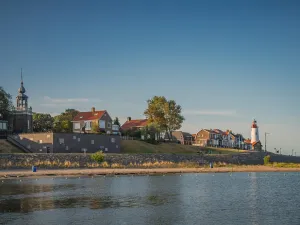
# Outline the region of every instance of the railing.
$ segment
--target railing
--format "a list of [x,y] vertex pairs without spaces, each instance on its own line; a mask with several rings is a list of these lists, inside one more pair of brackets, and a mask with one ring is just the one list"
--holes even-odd
[[24,152],[28,153],[32,153],[33,152],[21,144],[16,140],[10,136],[8,136],[7,139],[8,142],[24,151]]
[[138,138],[126,136],[120,136],[121,138],[121,140],[135,140]]

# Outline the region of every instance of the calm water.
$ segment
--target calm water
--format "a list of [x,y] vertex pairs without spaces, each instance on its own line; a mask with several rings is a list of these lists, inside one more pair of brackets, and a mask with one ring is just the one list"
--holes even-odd
[[157,176],[136,176],[68,178],[54,178],[11,180],[0,181],[0,224],[33,225],[53,224],[57,225],[110,224],[135,224],[139,225],[146,224],[152,225],[163,224],[182,224],[186,225],[193,224],[227,224],[232,225],[239,224],[261,224],[300,225],[300,173],[239,173],[225,174],[193,174]]

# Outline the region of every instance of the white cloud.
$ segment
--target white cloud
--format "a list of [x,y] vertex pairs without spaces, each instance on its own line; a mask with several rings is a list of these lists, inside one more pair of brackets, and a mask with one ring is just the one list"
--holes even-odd
[[232,116],[237,115],[236,112],[237,111],[231,110],[222,110],[218,111],[208,110],[184,110],[183,113],[185,115],[204,115],[221,116]]
[[79,98],[52,98],[48,96],[44,96],[44,103],[41,104],[41,106],[50,107],[55,107],[63,105],[64,106],[71,106],[75,104],[76,103],[94,103],[103,101],[99,99]]

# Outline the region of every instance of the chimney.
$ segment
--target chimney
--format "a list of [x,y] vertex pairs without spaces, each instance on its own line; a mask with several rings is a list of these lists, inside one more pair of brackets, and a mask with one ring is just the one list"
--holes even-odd
[[127,121],[131,121],[131,117],[127,117]]
[[95,113],[95,107],[92,107],[91,112],[94,113]]

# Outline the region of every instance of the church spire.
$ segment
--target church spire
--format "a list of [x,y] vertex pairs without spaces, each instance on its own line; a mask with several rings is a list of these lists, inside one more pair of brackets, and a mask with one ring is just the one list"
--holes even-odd
[[18,91],[19,93],[24,94],[26,91],[23,85],[23,81],[22,68],[21,69],[21,86]]
[[23,80],[22,71],[22,67],[21,69],[21,84],[23,84]]

